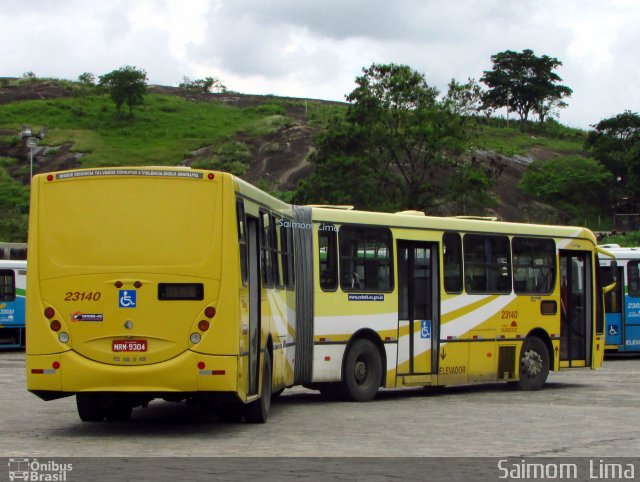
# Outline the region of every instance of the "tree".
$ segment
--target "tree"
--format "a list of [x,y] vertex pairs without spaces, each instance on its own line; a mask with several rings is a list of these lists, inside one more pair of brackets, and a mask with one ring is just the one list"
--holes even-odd
[[387,64],[374,64],[363,70],[363,75],[356,78],[357,88],[346,97],[350,104],[344,118],[336,118],[318,140],[318,152],[312,159],[314,170],[310,177],[300,183],[296,200],[300,202],[320,202],[334,204],[355,204],[362,209],[390,210],[399,209],[431,209],[446,202],[458,190],[448,191],[448,187],[456,184],[449,182],[463,167],[467,173],[472,166],[456,162],[455,157],[465,148],[466,132],[461,118],[449,108],[448,102],[438,102],[438,91],[427,84],[424,76],[405,65]]
[[81,83],[86,85],[91,86],[95,85],[95,76],[93,73],[87,72],[82,73],[84,74],[79,75],[78,80]]
[[528,121],[529,115],[533,112],[539,115],[540,122],[544,122],[545,117],[555,109],[568,106],[562,99],[571,95],[573,91],[568,87],[557,83],[563,80],[552,71],[563,64],[558,59],[546,56],[537,57],[531,49],[525,49],[522,53],[509,50],[491,56],[493,67],[491,71],[484,71],[484,75],[480,80],[490,88],[483,96],[484,106],[492,109],[505,107],[509,110],[517,112],[524,125]]
[[469,78],[465,84],[458,83],[454,78],[448,85],[448,90],[444,100],[448,104],[451,111],[459,115],[466,116],[474,116],[478,114],[482,106],[482,95],[481,88],[473,78]]
[[608,206],[609,192],[612,176],[602,164],[595,159],[578,156],[572,156],[544,161],[535,161],[529,165],[522,178],[519,186],[522,191],[543,201],[561,208],[571,213],[578,219],[600,213],[603,205]]
[[602,120],[594,126],[594,130],[590,131],[585,142],[585,147],[591,150],[595,158],[599,160],[612,174],[617,181],[616,194],[618,198],[628,198],[634,207],[640,206],[640,115],[630,111],[626,111],[613,117]]
[[132,66],[125,66],[99,77],[99,86],[107,89],[116,106],[117,113],[119,113],[123,104],[126,104],[129,108],[129,112],[131,115],[133,107],[142,104],[147,90],[147,77],[145,71]]
[[207,77],[203,79],[198,79],[192,80],[186,76],[183,77],[183,81],[179,84],[179,88],[207,93],[214,92],[226,92],[226,86],[224,86],[221,80],[211,77]]

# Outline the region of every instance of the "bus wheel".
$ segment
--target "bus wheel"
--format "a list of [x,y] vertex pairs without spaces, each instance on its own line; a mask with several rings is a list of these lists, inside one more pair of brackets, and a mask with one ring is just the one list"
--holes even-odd
[[76,396],[77,411],[80,418],[84,422],[100,422],[105,420],[106,413],[101,403],[101,398],[99,395],[88,393],[78,393]]
[[380,385],[382,370],[382,363],[379,352],[375,345],[369,339],[358,339],[351,347],[348,352],[344,366],[343,391],[346,399],[353,401],[364,402],[372,400],[375,396]]
[[550,358],[548,350],[543,341],[537,337],[528,337],[524,342],[521,350],[520,361],[520,378],[516,385],[522,390],[538,390],[543,386],[548,376],[550,367]]
[[262,378],[262,393],[259,399],[249,403],[246,408],[245,418],[246,422],[253,423],[266,423],[269,414],[271,402],[272,388],[272,383],[271,362],[269,352],[265,350],[264,358],[264,362]]

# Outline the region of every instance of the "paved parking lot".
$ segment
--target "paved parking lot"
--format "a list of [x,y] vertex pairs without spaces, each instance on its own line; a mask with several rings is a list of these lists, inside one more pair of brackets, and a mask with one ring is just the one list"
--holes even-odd
[[25,390],[24,352],[0,352],[0,455],[6,457],[209,457],[216,456],[241,457],[527,457],[637,457],[640,452],[640,357],[607,359],[603,368],[597,371],[583,370],[552,373],[545,388],[536,392],[513,391],[503,384],[421,389],[382,391],[373,402],[363,404],[326,401],[316,392],[300,388],[287,390],[272,406],[271,417],[266,425],[220,423],[184,404],[155,401],[147,409],[135,408],[131,421],[124,423],[82,423],[77,416],[74,397],[45,403]]

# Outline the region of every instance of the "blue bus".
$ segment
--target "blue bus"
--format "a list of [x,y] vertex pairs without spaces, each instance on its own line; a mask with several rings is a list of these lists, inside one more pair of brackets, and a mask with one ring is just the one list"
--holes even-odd
[[[640,247],[621,247],[615,244],[607,244],[600,247],[616,256],[615,278],[617,282],[615,288],[605,295],[606,325],[606,332],[605,349],[609,351],[622,352],[640,352]],[[614,274],[611,270],[603,269],[602,274],[610,279],[605,279],[603,284],[607,285],[614,280]],[[611,266],[611,260],[601,257],[600,262],[601,266]]]
[[25,306],[26,284],[26,270],[27,262],[23,260],[0,260],[0,348],[20,348],[25,346]]

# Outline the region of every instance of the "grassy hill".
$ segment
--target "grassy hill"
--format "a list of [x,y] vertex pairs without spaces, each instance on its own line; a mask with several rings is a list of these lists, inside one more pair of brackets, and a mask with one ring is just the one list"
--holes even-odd
[[[0,79],[0,206],[6,214],[0,221],[0,239],[4,241],[24,241],[26,236],[29,172],[29,151],[17,135],[23,125],[32,125],[36,132],[42,126],[48,126],[46,137],[34,151],[33,174],[80,167],[139,165],[178,165],[227,170],[271,190],[289,190],[310,171],[309,156],[314,152],[314,137],[333,117],[346,109],[346,104],[314,100],[233,94],[206,94],[159,86],[151,87],[143,105],[135,110],[133,116],[117,115],[109,97],[79,83],[51,80]],[[495,122],[491,125],[480,125],[473,139],[474,155],[486,162],[500,162],[502,174],[495,187],[496,204],[491,213],[511,221],[563,222],[563,214],[524,196],[516,187],[527,164],[533,160],[581,153],[585,133],[553,124],[544,131],[523,133],[513,126],[508,128]]]

